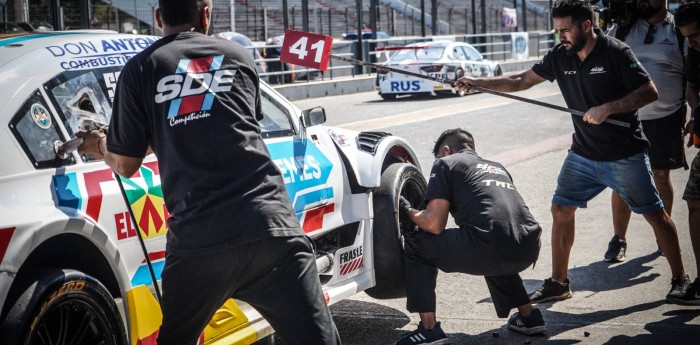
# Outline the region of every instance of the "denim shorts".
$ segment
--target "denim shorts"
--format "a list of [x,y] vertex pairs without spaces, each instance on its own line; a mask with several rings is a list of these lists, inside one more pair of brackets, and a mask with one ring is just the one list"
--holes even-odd
[[638,214],[645,214],[663,208],[663,203],[655,186],[647,152],[639,153],[620,160],[612,161],[596,161],[585,158],[569,150],[558,177],[557,187],[552,200],[553,204],[583,208],[587,208],[587,202],[592,199],[607,187],[617,192],[620,196],[629,206],[632,211]]

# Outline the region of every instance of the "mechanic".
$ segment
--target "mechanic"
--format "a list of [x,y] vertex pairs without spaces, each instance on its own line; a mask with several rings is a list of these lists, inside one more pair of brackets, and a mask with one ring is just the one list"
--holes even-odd
[[[684,269],[675,225],[663,208],[663,204],[654,185],[647,152],[648,142],[644,139],[637,113],[639,108],[657,99],[658,95],[654,84],[629,47],[618,40],[610,38],[593,26],[593,10],[588,0],[558,0],[552,8],[554,26],[560,36],[561,43],[548,52],[542,60],[527,71],[495,78],[461,78],[454,84],[457,89],[471,93],[471,85],[506,92],[513,92],[527,89],[546,80],[557,81],[568,108],[587,111],[583,116],[571,115],[574,127],[573,143],[562,165],[551,207],[553,219],[552,232],[552,276],[537,290],[529,295],[532,302],[556,301],[572,297],[568,275],[568,262],[574,239],[576,209],[587,207],[587,202],[608,187],[617,192],[635,213],[643,214],[652,227],[658,243],[665,254],[672,273],[672,286],[666,298],[680,294],[690,282]],[[630,128],[618,124],[604,123],[608,117],[629,124]]]
[[[461,128],[445,130],[437,140],[433,149],[436,160],[432,168],[425,196],[427,204],[424,210],[413,209],[406,198],[400,198],[400,209],[417,225],[416,231],[403,235],[405,272],[407,285],[407,309],[412,312],[418,312],[421,320],[416,331],[408,333],[395,344],[448,344],[449,342],[436,319],[436,299],[435,290],[438,270],[484,276],[492,298],[498,317],[506,318],[513,307],[519,309],[508,321],[509,328],[527,334],[544,333],[546,328],[541,312],[533,307],[518,273],[533,265],[539,256],[541,228],[532,215],[514,185],[510,175],[500,163],[484,160],[476,154],[473,136]],[[460,228],[445,229],[449,213]]]
[[[639,109],[643,132],[650,144],[648,152],[655,185],[663,202],[665,210],[671,217],[674,193],[670,177],[670,170],[688,167],[685,156],[683,135],[686,121],[686,109],[684,90],[684,39],[674,23],[673,15],[667,11],[667,0],[636,0],[637,20],[626,26],[613,26],[607,36],[615,37],[628,44],[657,87],[659,99]],[[604,255],[605,262],[620,262],[625,260],[627,248],[626,235],[631,213],[629,207],[615,191],[611,198],[614,235],[608,245],[608,249]]]
[[216,311],[230,297],[249,303],[264,317],[287,344],[340,344],[340,339],[325,300],[318,276],[312,244],[302,231],[287,194],[281,173],[273,162],[261,137],[258,121],[262,118],[259,79],[250,53],[237,44],[205,35],[211,23],[212,0],[161,0],[155,17],[165,36],[134,57],[125,65],[118,82],[108,136],[98,131],[78,133],[84,140],[79,152],[102,159],[121,176],[130,177],[138,170],[150,145],[158,158],[166,206],[171,215],[168,225],[165,266],[162,273],[163,298],[162,303],[163,322],[159,330],[158,344],[196,344],[203,330]]
[[[686,58],[686,77],[687,81],[686,94],[689,105],[693,110],[690,120],[686,125],[686,131],[690,136],[687,146],[689,147],[695,143],[695,148],[700,148],[700,0],[682,2],[676,11],[675,20],[682,34],[687,40],[689,49]],[[689,231],[696,262],[696,274],[700,275],[700,152],[698,152],[691,163],[691,169],[684,193],[683,198],[687,202],[689,214],[688,218],[689,224]],[[694,305],[700,305],[700,278],[696,278],[680,296],[673,296],[670,301],[677,304]]]

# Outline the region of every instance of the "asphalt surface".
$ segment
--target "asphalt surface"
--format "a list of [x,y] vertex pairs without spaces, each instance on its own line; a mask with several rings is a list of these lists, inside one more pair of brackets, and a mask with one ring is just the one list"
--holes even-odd
[[[628,234],[628,257],[624,263],[610,264],[603,261],[603,254],[612,235],[609,188],[589,203],[588,208],[578,210],[576,218],[576,238],[569,264],[569,275],[574,296],[569,300],[536,305],[543,313],[548,329],[544,336],[525,336],[506,329],[506,319],[497,318],[483,277],[439,273],[437,292],[438,298],[437,315],[452,344],[700,344],[700,307],[677,306],[665,303],[665,296],[670,288],[671,274],[665,257],[659,255],[651,227],[638,215],[632,215]],[[543,229],[540,258],[535,267],[521,273],[526,289],[533,292],[551,273],[551,221],[550,204],[560,166],[567,152],[572,129],[568,115],[557,114],[528,104],[508,102],[488,107],[502,101],[490,95],[472,95],[465,98],[436,98],[377,102],[373,93],[339,96],[294,102],[302,108],[312,105],[323,105],[329,112],[329,125],[363,129],[382,129],[407,138],[419,154],[424,174],[429,171],[432,160],[429,153],[435,138],[444,129],[467,124],[477,140],[477,150],[482,156],[502,162],[514,178],[515,184]],[[419,318],[405,309],[405,299],[376,300],[362,293],[330,307],[345,345],[391,344],[404,334],[415,329]],[[697,275],[688,232],[688,210],[681,197],[688,173],[681,169],[672,171],[671,176],[676,191],[672,217],[677,226],[686,270],[694,280]],[[562,105],[561,96],[551,94],[551,85],[527,94],[537,99]],[[335,118],[331,115],[344,109],[353,113],[352,117]],[[696,155],[697,149],[692,148],[686,152],[689,162]],[[422,119],[410,114],[421,111],[428,115]],[[394,117],[381,123],[383,117]]]

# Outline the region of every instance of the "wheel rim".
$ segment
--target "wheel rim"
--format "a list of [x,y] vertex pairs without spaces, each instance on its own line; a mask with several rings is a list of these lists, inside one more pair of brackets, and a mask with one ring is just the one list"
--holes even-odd
[[41,316],[29,335],[27,345],[62,345],[66,344],[85,345],[114,345],[113,330],[108,319],[98,306],[88,299],[73,297],[49,304],[48,308]]
[[[402,186],[401,185],[400,195],[407,199],[412,205],[421,205],[423,202],[424,189],[420,183],[413,178],[411,178],[406,180]],[[399,218],[398,235],[400,236],[405,233],[413,231],[415,224],[411,221],[404,214],[399,213]]]

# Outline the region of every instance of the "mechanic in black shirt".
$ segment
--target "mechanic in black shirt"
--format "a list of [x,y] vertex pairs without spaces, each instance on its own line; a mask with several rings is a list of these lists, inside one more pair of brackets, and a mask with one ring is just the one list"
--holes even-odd
[[[652,227],[660,247],[666,255],[672,274],[672,287],[666,298],[680,294],[690,282],[684,269],[675,225],[663,208],[663,204],[654,185],[647,152],[648,143],[643,137],[637,112],[640,107],[656,100],[658,96],[655,86],[628,46],[619,40],[605,36],[599,29],[593,27],[593,10],[588,0],[558,0],[552,8],[555,28],[562,42],[547,53],[543,60],[525,72],[494,78],[461,78],[454,84],[458,90],[469,92],[472,85],[505,92],[513,92],[527,89],[546,80],[556,81],[569,108],[586,112],[582,117],[571,114],[574,127],[573,143],[560,171],[551,209],[553,217],[552,234],[552,276],[536,291],[529,295],[532,303],[572,298],[567,271],[569,258],[574,239],[576,209],[587,207],[587,202],[608,187],[617,192],[635,213],[642,214]],[[615,119],[616,123],[604,122],[608,119]]]
[[[514,185],[510,175],[501,164],[483,159],[476,154],[473,136],[465,130],[457,128],[444,131],[436,141],[433,151],[436,160],[432,168],[425,197],[427,204],[424,210],[412,209],[408,200],[401,198],[401,209],[417,226],[417,230],[403,236],[406,281],[407,285],[407,309],[412,312],[418,312],[421,320],[417,330],[405,336],[395,344],[445,344],[449,342],[436,319],[436,300],[435,289],[438,270],[484,276],[498,316],[506,318],[513,307],[519,310],[508,321],[509,328],[527,334],[544,333],[546,328],[541,312],[533,308],[518,273],[533,265],[539,256],[541,228],[532,215]],[[445,229],[450,213],[459,229]]]
[[165,266],[162,273],[162,305],[163,321],[159,331],[158,344],[196,344],[201,333],[216,311],[230,297],[249,303],[264,317],[287,344],[339,344],[340,340],[321,289],[311,243],[301,229],[288,197],[280,171],[272,161],[261,136],[258,121],[262,119],[259,79],[252,57],[244,48],[234,43],[205,35],[211,23],[212,0],[161,0],[155,17],[165,36],[127,62],[121,73],[117,86],[108,137],[98,131],[79,133],[85,139],[79,151],[102,159],[121,176],[130,177],[138,170],[150,145],[158,159],[165,202],[171,216],[168,225]]

